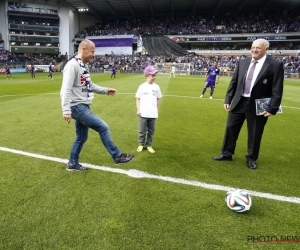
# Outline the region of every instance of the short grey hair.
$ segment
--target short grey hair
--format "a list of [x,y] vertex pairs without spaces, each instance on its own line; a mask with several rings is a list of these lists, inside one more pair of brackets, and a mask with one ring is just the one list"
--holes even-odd
[[265,48],[269,48],[270,44],[268,40],[264,39],[262,40],[264,40],[264,44]]
[[269,48],[270,44],[268,40],[264,39],[258,39],[254,41],[258,41],[263,43],[263,44],[266,49]]

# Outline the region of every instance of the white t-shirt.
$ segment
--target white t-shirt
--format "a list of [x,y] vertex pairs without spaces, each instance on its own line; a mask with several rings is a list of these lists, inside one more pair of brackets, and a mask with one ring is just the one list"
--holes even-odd
[[150,118],[158,118],[158,114],[157,99],[161,98],[162,96],[160,88],[156,83],[154,83],[150,84],[146,82],[142,84],[141,84],[138,89],[136,94],[135,97],[140,99],[140,109],[141,117]]

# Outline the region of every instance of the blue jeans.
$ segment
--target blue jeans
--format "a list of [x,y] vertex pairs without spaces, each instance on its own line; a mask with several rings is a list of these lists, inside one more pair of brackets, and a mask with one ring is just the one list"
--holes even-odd
[[70,155],[69,162],[71,164],[79,164],[79,155],[82,149],[82,148],[88,137],[88,133],[89,127],[97,132],[98,132],[100,137],[103,144],[110,154],[113,159],[118,157],[122,154],[114,144],[112,140],[108,125],[99,117],[92,113],[88,105],[80,104],[75,106],[71,107],[72,117],[75,121],[76,134],[76,138],[73,144]]

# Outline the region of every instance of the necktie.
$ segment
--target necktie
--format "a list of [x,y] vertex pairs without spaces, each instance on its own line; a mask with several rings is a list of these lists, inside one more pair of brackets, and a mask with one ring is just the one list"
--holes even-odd
[[251,83],[252,81],[255,68],[258,61],[254,60],[252,63],[254,64],[251,67],[248,75],[245,82],[244,91],[245,94],[249,94],[250,93]]

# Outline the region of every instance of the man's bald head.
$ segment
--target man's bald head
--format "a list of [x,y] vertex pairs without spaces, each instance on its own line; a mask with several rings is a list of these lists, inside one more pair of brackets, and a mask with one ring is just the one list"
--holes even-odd
[[79,44],[78,51],[78,55],[84,63],[90,62],[93,59],[95,51],[95,45],[91,40],[85,39]]
[[81,42],[79,45],[78,50],[80,50],[84,48],[88,48],[92,45],[94,45],[94,43],[90,40],[86,39],[82,41]]

